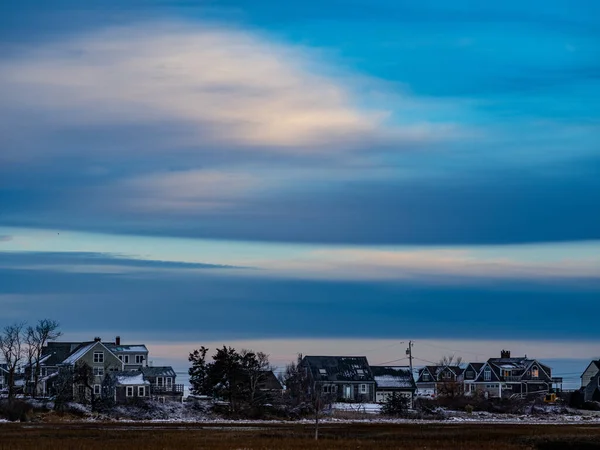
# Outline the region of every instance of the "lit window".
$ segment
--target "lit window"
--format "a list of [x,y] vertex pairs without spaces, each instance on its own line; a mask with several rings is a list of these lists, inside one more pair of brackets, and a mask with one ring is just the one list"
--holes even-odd
[[127,386],[126,389],[126,396],[129,397],[133,397],[134,393],[134,389],[133,386]]
[[534,366],[532,369],[531,374],[532,378],[538,378],[539,376],[539,371],[538,367]]
[[104,353],[102,352],[94,352],[93,357],[93,362],[96,363],[103,363],[104,361]]
[[142,397],[145,396],[145,387],[143,386],[138,386],[138,396]]

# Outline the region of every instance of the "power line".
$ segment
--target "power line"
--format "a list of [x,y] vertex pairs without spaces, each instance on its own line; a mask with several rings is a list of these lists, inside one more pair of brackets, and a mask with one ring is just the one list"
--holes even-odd
[[391,363],[397,362],[408,359],[408,357],[405,357],[401,358],[389,361],[377,363],[376,365],[383,365]]

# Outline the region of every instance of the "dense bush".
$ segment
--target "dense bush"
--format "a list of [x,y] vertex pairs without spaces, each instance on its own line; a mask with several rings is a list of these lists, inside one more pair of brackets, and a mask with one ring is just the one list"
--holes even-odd
[[386,398],[386,402],[382,405],[381,412],[383,415],[392,416],[400,416],[405,415],[409,408],[410,404],[410,399],[407,397],[398,393],[394,393]]
[[10,421],[19,421],[23,422],[31,420],[33,413],[33,406],[26,401],[15,399],[17,400],[4,400],[0,401],[0,418],[4,418]]

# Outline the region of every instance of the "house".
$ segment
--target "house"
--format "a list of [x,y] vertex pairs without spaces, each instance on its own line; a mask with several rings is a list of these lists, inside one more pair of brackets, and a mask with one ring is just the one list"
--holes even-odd
[[411,369],[407,367],[387,366],[370,366],[376,385],[376,390],[375,401],[378,403],[384,403],[391,396],[395,394],[399,394],[409,399],[409,407],[412,407],[412,402],[416,388],[416,384]]
[[[142,344],[123,344],[118,335],[113,342],[104,342],[98,337],[88,342],[49,342],[42,350],[42,357],[40,361],[40,376],[37,388],[38,395],[47,396],[55,395],[57,391],[56,383],[59,370],[69,369],[74,370],[76,366],[84,363],[92,368],[91,390],[80,383],[72,387],[75,401],[90,401],[92,396],[109,396],[124,402],[130,401],[132,397],[139,398],[154,398],[160,401],[181,401],[183,396],[183,386],[175,383],[176,375],[171,367],[148,367],[148,348]],[[104,391],[109,388],[110,394]]]
[[153,400],[160,401],[158,402],[173,401],[182,402],[184,391],[184,384],[175,384],[176,374],[172,367],[168,366],[154,367],[147,366],[140,369],[144,379],[148,381],[150,388],[150,394]]
[[329,395],[337,401],[356,402],[373,402],[375,398],[375,392],[376,384],[366,357],[362,356],[305,356],[299,365],[304,368],[310,381],[312,390],[318,390],[323,394]]
[[[562,378],[552,377],[551,368],[535,359],[525,357],[511,357],[510,351],[502,350],[500,358],[491,358],[481,366],[477,363],[470,363],[465,371],[464,381],[466,394],[472,394],[478,391],[490,397],[499,397],[516,395],[523,396],[530,394],[539,394],[549,392],[562,384]],[[466,371],[470,371],[467,378]]]
[[418,390],[421,395],[431,395],[435,396],[441,392],[448,390],[448,386],[453,386],[460,382],[460,378],[462,375],[463,369],[456,365],[430,365],[419,369],[416,385]]
[[592,401],[600,401],[600,360],[596,360],[590,362],[590,363],[581,376],[582,382],[581,392],[583,393],[583,402]]
[[475,381],[479,376],[482,370],[486,363],[480,362],[472,362],[468,363],[462,374],[462,378],[464,385],[464,392],[467,396],[477,391],[477,385]]

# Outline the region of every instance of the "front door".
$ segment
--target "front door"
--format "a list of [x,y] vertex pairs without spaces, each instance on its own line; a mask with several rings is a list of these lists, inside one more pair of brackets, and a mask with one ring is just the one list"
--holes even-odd
[[344,385],[344,398],[347,399],[352,399],[352,386],[350,385]]

